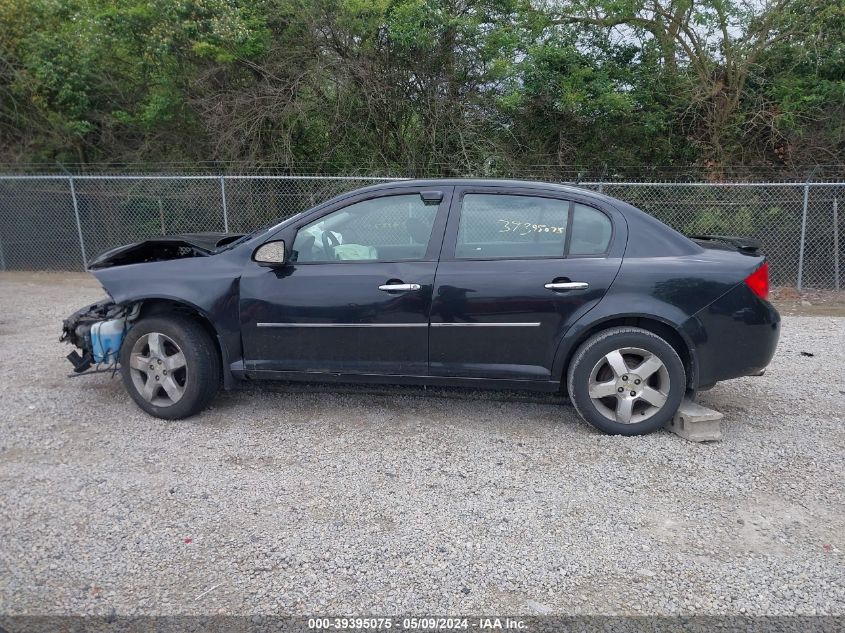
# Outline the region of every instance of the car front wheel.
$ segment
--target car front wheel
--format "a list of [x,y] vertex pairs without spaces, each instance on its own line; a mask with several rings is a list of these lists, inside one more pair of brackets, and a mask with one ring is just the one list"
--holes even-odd
[[672,418],[681,404],[686,388],[686,377],[683,363],[674,348],[662,338],[649,331],[634,327],[614,327],[597,333],[581,345],[574,355],[567,374],[568,393],[577,411],[587,422],[607,433],[617,435],[639,435],[651,432],[666,425]]
[[156,316],[139,320],[128,332],[121,347],[121,373],[124,384],[131,397],[143,410],[159,418],[178,419],[190,416],[205,408],[218,390],[221,376],[220,358],[211,336],[200,324],[186,316],[174,314]]

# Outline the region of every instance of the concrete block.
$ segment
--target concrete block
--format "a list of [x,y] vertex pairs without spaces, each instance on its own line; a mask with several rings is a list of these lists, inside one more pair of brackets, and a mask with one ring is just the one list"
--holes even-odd
[[722,439],[721,422],[723,414],[685,399],[672,420],[666,428],[683,438],[693,442],[717,441]]

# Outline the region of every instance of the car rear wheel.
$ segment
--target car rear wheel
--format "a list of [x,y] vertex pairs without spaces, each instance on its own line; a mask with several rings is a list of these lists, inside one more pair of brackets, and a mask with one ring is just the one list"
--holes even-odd
[[683,363],[674,348],[662,338],[644,329],[632,327],[615,327],[599,332],[581,345],[575,353],[567,374],[567,388],[575,408],[586,421],[606,433],[620,435],[638,435],[648,433],[664,426],[670,421],[681,404],[686,388],[686,377]]
[[121,348],[121,372],[124,384],[131,397],[143,410],[159,418],[178,419],[192,415],[204,409],[218,390],[221,377],[221,366],[216,347],[209,333],[197,322],[185,316],[173,314],[157,316],[140,320],[128,332]]

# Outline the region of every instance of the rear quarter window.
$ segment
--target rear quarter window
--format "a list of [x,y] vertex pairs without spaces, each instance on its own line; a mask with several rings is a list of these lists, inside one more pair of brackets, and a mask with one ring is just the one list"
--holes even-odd
[[612,234],[612,227],[610,219],[603,213],[591,207],[575,203],[573,211],[569,255],[602,255],[608,251]]

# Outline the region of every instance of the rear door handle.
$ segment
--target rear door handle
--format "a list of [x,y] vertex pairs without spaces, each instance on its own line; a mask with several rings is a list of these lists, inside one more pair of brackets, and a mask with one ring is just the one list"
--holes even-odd
[[413,283],[409,284],[401,283],[389,283],[378,286],[379,290],[387,292],[402,291],[419,291],[422,285]]
[[589,287],[588,282],[553,282],[544,284],[544,288],[556,291],[577,290],[585,289]]

